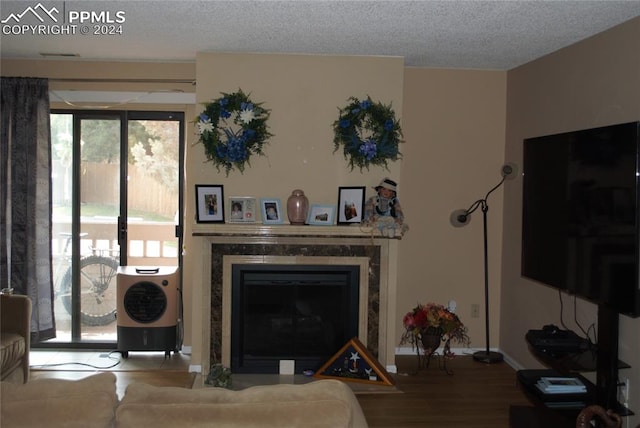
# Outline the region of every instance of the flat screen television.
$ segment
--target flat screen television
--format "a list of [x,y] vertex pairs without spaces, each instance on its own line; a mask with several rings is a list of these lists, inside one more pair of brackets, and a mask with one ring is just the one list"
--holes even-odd
[[618,313],[634,317],[640,316],[640,244],[639,170],[640,122],[627,123],[525,139],[523,150],[523,211],[521,272],[523,276],[588,300]]

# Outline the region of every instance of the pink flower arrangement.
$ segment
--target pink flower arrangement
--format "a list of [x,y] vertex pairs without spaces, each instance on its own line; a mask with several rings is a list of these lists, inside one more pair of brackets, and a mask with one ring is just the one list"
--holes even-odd
[[419,304],[413,309],[404,315],[403,322],[405,329],[401,339],[401,344],[408,342],[414,344],[419,343],[423,335],[440,335],[446,349],[451,341],[453,341],[467,346],[471,343],[467,333],[467,329],[457,315],[442,305],[431,303]]

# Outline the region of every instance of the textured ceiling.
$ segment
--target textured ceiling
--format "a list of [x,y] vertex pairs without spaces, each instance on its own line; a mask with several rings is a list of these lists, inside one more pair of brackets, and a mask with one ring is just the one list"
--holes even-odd
[[[628,1],[400,1],[119,1],[1,1],[0,8],[2,23],[1,58],[42,58],[41,54],[77,54],[81,59],[106,60],[193,61],[198,51],[402,56],[407,66],[508,70],[584,39],[640,15],[640,0]],[[54,23],[69,24],[70,12],[100,12],[113,21],[124,16],[124,22],[116,25],[124,33],[112,35],[6,34],[6,26],[17,30],[17,25],[40,24],[49,29]],[[24,12],[30,6],[35,9],[39,3],[42,21],[38,21],[33,11]],[[51,11],[53,6],[57,9],[49,17],[42,13],[43,8]],[[88,22],[91,31],[95,26]]]

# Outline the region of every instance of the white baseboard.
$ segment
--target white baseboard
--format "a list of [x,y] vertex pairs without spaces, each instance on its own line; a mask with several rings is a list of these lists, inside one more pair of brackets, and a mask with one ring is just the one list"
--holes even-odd
[[[416,356],[417,352],[416,348],[408,347],[398,347],[394,350],[396,355],[412,355]],[[477,351],[482,349],[466,348],[451,348],[451,351],[458,355],[470,355]],[[442,354],[442,348],[438,348],[436,352]],[[420,352],[422,355],[422,351],[420,348]]]
[[[517,371],[525,368],[508,355],[504,353],[498,348],[490,348],[490,351],[498,352],[502,353],[504,358],[504,362],[506,363]],[[487,348],[451,348],[451,350],[454,354],[463,356],[468,355],[472,355],[476,352],[481,351],[485,351]],[[416,349],[409,347],[397,347],[395,351],[395,355],[412,355],[416,356]],[[438,348],[437,352],[442,353],[442,348]]]
[[520,364],[507,354],[503,352],[504,361],[516,371],[523,370],[526,368]]

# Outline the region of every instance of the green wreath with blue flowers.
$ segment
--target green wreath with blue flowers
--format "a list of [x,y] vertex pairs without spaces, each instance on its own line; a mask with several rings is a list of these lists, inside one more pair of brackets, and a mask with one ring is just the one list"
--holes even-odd
[[334,137],[334,153],[342,148],[345,159],[347,159],[352,170],[356,167],[369,169],[370,165],[384,166],[388,170],[388,162],[397,160],[403,156],[399,150],[399,145],[402,141],[402,130],[393,110],[390,105],[374,102],[368,97],[361,101],[357,98],[350,96],[348,105],[339,109],[339,118],[333,123]]
[[269,131],[267,121],[271,111],[262,107],[262,103],[254,103],[240,88],[236,93],[221,93],[222,97],[205,104],[205,109],[195,120],[200,143],[204,144],[207,160],[213,162],[219,172],[223,169],[228,177],[231,170],[237,169],[242,173],[249,162],[251,155],[264,155],[263,148],[269,138],[273,136]]

